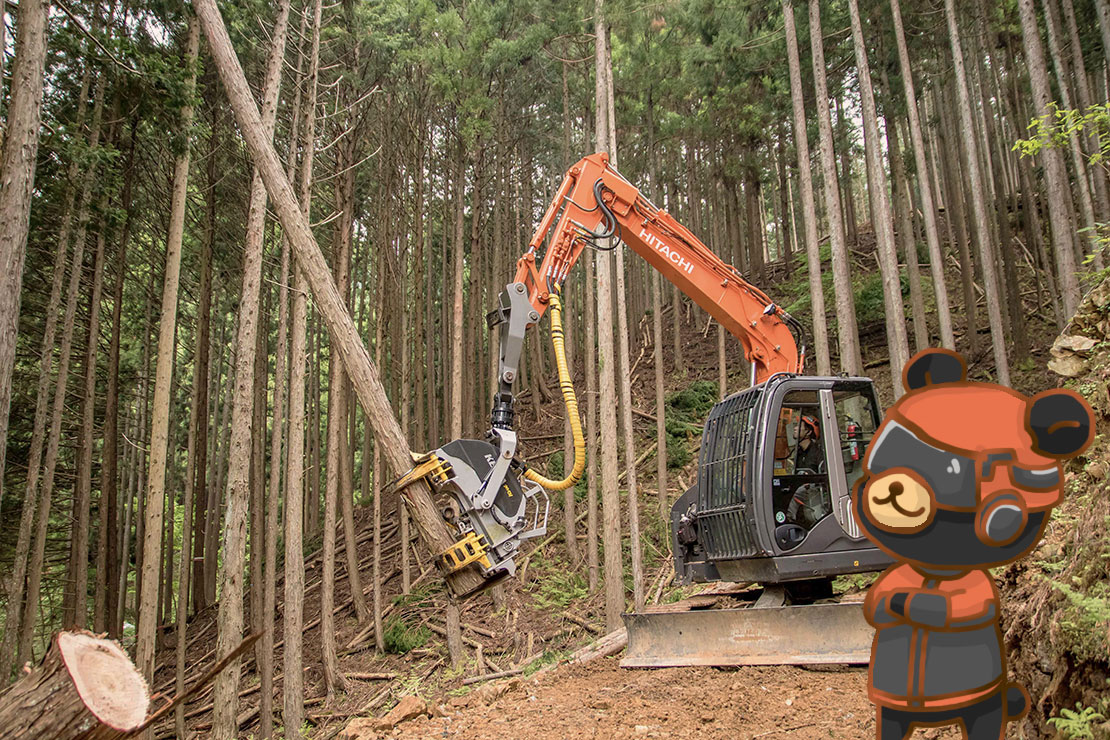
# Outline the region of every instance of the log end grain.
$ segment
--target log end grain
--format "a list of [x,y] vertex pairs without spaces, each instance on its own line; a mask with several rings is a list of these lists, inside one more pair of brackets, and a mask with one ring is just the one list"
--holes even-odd
[[86,632],[63,632],[58,635],[58,648],[66,668],[82,701],[90,712],[103,724],[118,730],[132,730],[139,727],[146,717],[150,702],[147,684],[126,654],[116,642],[98,638]]

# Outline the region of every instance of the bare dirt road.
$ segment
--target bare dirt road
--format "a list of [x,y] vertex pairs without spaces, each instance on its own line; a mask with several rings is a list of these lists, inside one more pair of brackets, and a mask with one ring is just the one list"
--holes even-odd
[[[747,667],[734,670],[683,668],[652,670],[622,670],[616,659],[603,659],[590,664],[559,669],[536,680],[526,679],[478,690],[447,702],[447,716],[419,719],[397,726],[391,736],[403,738],[466,738],[470,740],[559,740],[570,738],[609,740],[628,738],[690,738],[721,740],[798,738],[804,740],[835,738],[870,740],[874,737],[874,712],[865,695],[866,673],[864,668],[841,669],[832,672],[791,667]],[[918,729],[917,738],[957,738],[961,735],[953,730]]]

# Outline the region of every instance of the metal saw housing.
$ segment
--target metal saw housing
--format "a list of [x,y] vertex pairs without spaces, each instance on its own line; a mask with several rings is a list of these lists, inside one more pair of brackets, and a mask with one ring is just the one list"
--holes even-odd
[[486,578],[515,575],[514,557],[523,541],[545,534],[550,503],[545,490],[539,485],[520,478],[511,467],[488,507],[482,506],[486,497],[485,485],[499,453],[498,448],[484,440],[460,439],[445,444],[434,453],[451,468],[447,479],[439,489],[453,498],[454,510],[445,506],[445,519],[459,530],[460,539],[472,532],[480,537],[485,547],[486,562],[477,561]]

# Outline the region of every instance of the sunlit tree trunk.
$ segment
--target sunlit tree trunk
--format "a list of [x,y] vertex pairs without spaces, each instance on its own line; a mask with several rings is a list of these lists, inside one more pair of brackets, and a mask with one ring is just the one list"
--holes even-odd
[[[264,631],[262,607],[264,585],[265,495],[265,464],[266,418],[268,410],[268,400],[266,390],[268,382],[268,316],[270,312],[270,290],[262,290],[261,271],[258,318],[255,335],[255,364],[252,381],[253,392],[249,473],[249,487],[248,530],[250,556],[247,561],[249,582],[248,605],[249,622],[245,628],[248,634],[260,633]],[[262,664],[261,641],[254,642],[255,673]]]
[[98,599],[93,630],[98,633],[106,632],[116,640],[122,632],[122,624],[115,618],[125,594],[120,586],[121,563],[120,532],[119,485],[120,473],[118,448],[120,395],[119,372],[122,318],[123,289],[134,210],[132,185],[135,168],[135,148],[137,120],[133,120],[130,127],[129,144],[121,195],[121,207],[125,214],[115,258],[113,292],[112,330],[108,354],[107,383],[104,417],[104,444],[102,454],[101,487],[101,509],[103,513],[99,535],[104,542],[104,561],[97,564],[97,591],[105,590],[103,606]]
[[[221,584],[217,625],[217,654],[223,656],[234,650],[243,636],[243,571],[246,542],[247,510],[251,492],[251,458],[255,436],[263,434],[263,429],[252,430],[255,413],[255,380],[259,324],[261,275],[267,195],[260,174],[256,169],[252,177],[242,266],[243,272],[242,288],[237,314],[239,321],[236,358],[226,494],[226,506],[220,575]],[[281,2],[278,8],[271,38],[271,46],[262,89],[261,115],[266,140],[272,139],[281,80],[289,2]],[[237,659],[215,679],[212,734],[219,739],[237,737],[238,691],[240,665]],[[312,52],[310,66],[317,57],[317,37],[321,9],[317,0]],[[305,130],[311,132],[313,117],[307,116]],[[310,91],[315,84],[315,73],[309,72]],[[261,548],[252,547],[252,556],[261,556]]]
[[260,733],[263,738],[271,737],[273,722],[274,623],[276,607],[277,545],[278,515],[283,464],[282,443],[284,435],[285,395],[287,379],[288,286],[290,275],[290,258],[288,246],[283,239],[281,251],[281,263],[279,283],[278,335],[275,352],[274,397],[270,449],[270,466],[266,499],[264,546],[263,630],[260,669]]
[[[355,144],[358,132],[347,136],[338,144],[335,193],[335,206],[340,215],[336,222],[333,247],[337,285],[342,295],[350,302],[352,243],[355,207],[355,158],[357,150]],[[359,562],[353,513],[353,466],[351,456],[351,444],[354,436],[340,429],[340,447],[337,451],[341,461],[339,496],[344,536],[348,583],[358,620],[365,623],[371,616],[363,592],[358,566]],[[353,408],[344,371],[341,397],[343,410],[341,422],[348,425]],[[347,126],[353,126],[354,122],[348,119]],[[335,365],[336,369],[342,368],[341,362]]]
[[[148,281],[144,307],[141,371],[134,433],[140,449],[133,449],[132,463],[133,479],[132,490],[135,552],[134,585],[132,608],[134,619],[138,618],[138,606],[141,599],[143,560],[143,544],[145,540],[145,499],[149,458],[149,392],[152,356],[155,349],[152,334],[153,296],[156,288],[157,272],[152,270]],[[128,537],[131,533],[129,528],[125,534],[124,551],[130,552],[131,547]],[[126,593],[127,580],[125,575],[120,589]],[[123,609],[121,608],[120,621],[123,625]]]
[[1012,236],[1011,217],[1018,213],[1016,192],[1007,171],[1010,161],[1017,158],[1009,151],[1002,151],[1001,141],[1007,138],[1003,119],[1004,101],[998,86],[998,59],[996,50],[989,46],[985,50],[979,41],[989,34],[985,18],[987,11],[980,0],[979,26],[982,32],[976,37],[975,54],[979,60],[980,98],[985,138],[983,142],[984,149],[994,148],[987,177],[995,183],[994,218],[989,220],[992,231],[992,252],[1001,271],[999,278],[1000,308],[1014,357],[1023,358],[1027,355],[1024,311],[1021,298],[1022,288],[1017,269],[1018,251]]
[[303,551],[303,525],[305,442],[304,422],[305,412],[307,283],[299,268],[294,266],[290,338],[289,431],[284,507],[284,556],[283,647],[283,722],[286,727],[300,728],[304,720],[303,659],[303,636],[302,632],[305,588]]
[[[1069,190],[1062,152],[1055,147],[1046,147],[1041,153],[1047,184],[1047,200],[1053,247],[1062,302],[1065,316],[1071,318],[1079,302],[1079,284],[1076,272],[1076,260],[1072,245],[1074,225],[1067,207]],[[1052,97],[1036,14],[1034,0],[1018,0],[1018,4],[1027,66],[1032,90],[1035,115],[1045,121],[1050,131],[1056,131],[1050,107]],[[1106,0],[1098,0],[1097,4],[1101,21],[1105,12]]]
[[21,1],[17,9],[17,33],[3,146],[0,152],[0,503],[2,501],[12,377],[14,366],[24,264],[38,148],[43,89],[48,3],[39,0]]
[[[883,288],[888,351],[892,378],[900,378],[909,354],[898,261],[895,243],[894,226],[887,187],[887,180],[881,154],[876,108],[865,41],[863,35],[857,0],[849,0],[849,10],[859,83],[864,131],[864,143],[872,221],[877,242],[878,259]],[[894,381],[893,386],[895,398],[901,395],[903,385]]]
[[1095,9],[1097,14],[1102,43],[1105,66],[1110,68],[1110,2],[1107,0],[1094,0]]
[[954,242],[961,267],[960,276],[964,307],[963,313],[967,328],[965,334],[968,355],[975,356],[978,347],[977,318],[978,313],[974,289],[974,271],[968,242],[965,215],[965,200],[959,153],[959,143],[955,138],[955,129],[949,96],[941,95],[938,90],[935,107],[940,123],[938,128],[937,155],[942,163],[943,178],[939,180],[938,192],[943,191],[946,208],[945,219],[949,231],[949,241]]
[[854,194],[854,183],[852,167],[853,162],[849,132],[849,126],[844,113],[845,106],[842,100],[834,99],[836,105],[837,127],[843,139],[842,146],[839,152],[840,166],[839,184],[841,189],[841,200],[843,207],[845,228],[848,246],[857,246],[859,242],[858,235],[858,228]]
[[903,28],[899,0],[891,0],[894,29],[907,105],[907,116],[920,196],[925,235],[930,259],[930,268],[934,290],[937,318],[943,347],[954,350],[955,344],[950,307],[944,273],[943,252],[940,242],[934,201],[918,107],[917,96]]
[[[65,407],[78,293],[84,279],[84,258],[90,199],[96,170],[90,166],[84,173],[76,219],[73,263],[67,288],[67,297],[59,355],[58,373],[55,384],[51,421],[43,469],[42,485],[27,580],[26,599],[22,618],[17,663],[22,664],[32,657],[33,628],[39,612],[41,584],[44,564],[47,532],[60,450],[63,414]],[[102,77],[96,86],[89,142],[90,149],[96,150],[100,139],[105,83]]]
[[[913,205],[896,122],[889,115],[883,115],[893,187],[891,194],[895,213],[896,237],[905,260],[910,293],[915,352],[927,348],[931,344],[924,303],[913,222],[911,211]],[[883,79],[885,85],[886,77],[884,70]]]
[[[375,645],[380,654],[385,649],[383,629],[382,594],[383,587],[381,570],[382,552],[381,541],[383,508],[381,499],[383,486],[381,471],[382,458],[379,446],[375,440],[373,456],[373,517],[374,539],[373,564],[373,605]],[[380,251],[378,255],[374,318],[375,326],[375,338],[374,343],[375,363],[381,367],[384,323],[383,314],[384,306],[385,264],[386,252]]]
[[[617,432],[617,398],[615,384],[616,361],[613,337],[613,262],[611,252],[598,250],[596,254],[597,284],[597,312],[600,425],[600,466],[602,499],[606,629],[610,631],[618,629],[625,602],[624,594],[620,521],[620,499],[618,487]],[[595,0],[596,91],[595,122],[598,151],[611,151],[608,121],[609,82],[607,44],[608,32],[603,10],[603,0]]]
[[[652,337],[656,423],[656,463],[658,511],[661,521],[668,521],[667,462],[665,417],[665,395],[663,358],[662,281],[659,272],[653,269],[651,273],[651,305],[653,333]],[[662,187],[659,179],[655,135],[655,112],[652,95],[654,90],[648,89],[648,165],[652,200],[658,206],[662,206]]]
[[800,64],[793,7],[793,0],[782,0],[784,18],[793,115],[793,131],[798,160],[798,171],[805,235],[808,280],[810,300],[813,307],[814,348],[818,375],[829,375],[831,371],[830,357],[817,223],[817,213],[813,190]]
[[861,375],[863,371],[859,345],[859,336],[854,304],[836,168],[823,47],[823,36],[820,19],[820,0],[809,0],[810,38],[817,106],[817,116],[826,210],[829,223],[833,277],[838,323],[838,344],[840,352],[840,369],[852,375]]
[[[39,481],[42,471],[44,440],[46,436],[47,409],[50,404],[50,377],[53,364],[58,313],[67,266],[69,235],[72,223],[75,194],[78,187],[79,161],[74,157],[68,167],[67,180],[70,184],[66,194],[51,281],[51,291],[46,310],[43,341],[41,345],[39,374],[37,386],[35,411],[23,505],[20,517],[19,530],[7,592],[4,635],[0,648],[0,675],[7,676],[15,654],[20,625],[25,580],[36,509],[39,505]],[[74,129],[80,132],[85,121],[90,76],[87,70],[82,78]],[[4,467],[0,464],[0,478]],[[99,137],[99,124],[96,130]]]
[[953,0],[946,0],[946,13],[949,36],[953,57],[960,118],[960,127],[964,145],[965,160],[971,185],[971,200],[973,219],[979,250],[979,259],[983,277],[995,364],[999,383],[1009,386],[1010,380],[1005,335],[1000,309],[1000,301],[995,261],[990,248],[992,241],[988,224],[982,188],[983,182],[980,170],[964,64]]
[[[190,561],[191,549],[190,545],[195,499],[194,481],[196,473],[198,428],[207,425],[207,409],[202,410],[199,400],[202,393],[206,393],[208,380],[206,371],[199,360],[200,348],[199,326],[194,338],[194,354],[192,386],[190,399],[186,474],[182,483],[184,492],[182,524],[182,546],[179,555],[179,575],[175,619],[175,692],[184,692],[186,664],[188,598],[191,573]],[[185,740],[186,736],[184,704],[175,708],[174,723],[176,735],[180,740]],[[199,267],[202,273],[206,270],[203,265]]]
[[[99,345],[100,323],[100,305],[103,282],[105,245],[107,224],[102,216],[98,230],[93,267],[84,369],[85,373],[81,404],[82,418],[78,442],[77,466],[73,507],[73,520],[67,582],[72,582],[72,609],[68,627],[83,630],[88,624],[88,561],[90,514],[93,487],[94,419],[96,404],[96,361]],[[101,197],[101,214],[107,211],[107,191]],[[100,516],[104,517],[104,508],[100,507]]]
[[600,568],[598,552],[598,413],[597,390],[598,386],[596,337],[597,333],[597,303],[591,294],[596,283],[595,272],[595,260],[586,254],[584,275],[585,331],[583,350],[587,392],[586,439],[587,465],[587,515],[586,554],[588,586],[591,593],[595,592],[599,583]]
[[[1083,218],[1084,229],[1080,236],[1080,242],[1086,246],[1085,253],[1093,254],[1097,269],[1103,268],[1101,252],[1099,248],[1095,220],[1095,214],[1086,159],[1080,145],[1079,134],[1075,131],[1067,131],[1068,150],[1076,177],[1074,179],[1079,198],[1078,206]],[[1048,46],[1056,75],[1057,85],[1063,110],[1073,110],[1073,97],[1069,88],[1070,84],[1068,64],[1061,49],[1061,35],[1060,24],[1054,0],[1041,0],[1045,13]]]
[[[178,288],[190,157],[187,147],[175,160],[169,234],[167,238],[165,275],[163,285],[151,430],[150,457],[144,514],[143,562],[141,573],[143,596],[138,605],[138,618],[135,664],[148,682],[153,679],[156,630],[156,614],[169,432],[169,420],[177,313]],[[189,23],[184,62],[186,68],[194,70],[199,48],[199,26],[193,17]],[[181,110],[181,128],[187,135],[191,128],[193,113],[192,104],[186,104]],[[196,81],[195,71],[191,74],[188,89],[191,93]]]
[[205,600],[209,605],[216,602],[219,559],[217,555],[220,545],[219,538],[221,530],[219,516],[224,501],[230,433],[231,409],[234,398],[230,382],[234,369],[237,365],[238,348],[235,342],[227,342],[228,336],[238,336],[238,315],[222,322],[220,347],[228,347],[229,354],[226,364],[221,357],[219,375],[220,381],[217,387],[217,406],[220,392],[224,393],[223,400],[215,432],[217,436],[214,445],[216,452],[213,456],[215,460],[214,477],[208,490],[208,510],[206,514],[205,569]]
[[[1085,60],[1083,56],[1073,2],[1073,0],[1062,0],[1062,7],[1068,32],[1071,50],[1072,70],[1074,77],[1076,96],[1081,109],[1086,110],[1091,106],[1093,98]],[[1090,172],[1095,191],[1096,215],[1098,221],[1105,221],[1110,218],[1110,195],[1107,191],[1107,179],[1105,171],[1101,167],[1091,166]],[[1085,149],[1088,157],[1100,151],[1101,142],[1097,132],[1087,131],[1085,139]]]

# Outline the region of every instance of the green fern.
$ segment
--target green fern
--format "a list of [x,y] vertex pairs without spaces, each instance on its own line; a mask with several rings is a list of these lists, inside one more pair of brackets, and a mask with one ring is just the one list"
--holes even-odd
[[1058,730],[1067,740],[1094,740],[1093,726],[1097,723],[1106,719],[1102,713],[1098,712],[1092,707],[1084,707],[1081,702],[1076,702],[1076,710],[1065,708],[1060,708],[1060,716],[1048,718],[1048,723]]
[[1081,659],[1096,659],[1105,655],[1110,648],[1110,640],[1107,636],[1107,627],[1110,623],[1110,598],[1106,584],[1102,583],[1093,584],[1085,594],[1076,588],[1081,586],[1077,578],[1072,577],[1076,587],[1054,580],[1050,580],[1051,586],[1062,593],[1067,598],[1067,607],[1060,612],[1058,622],[1070,639],[1072,651]]
[[572,602],[588,596],[588,589],[582,576],[576,573],[552,569],[537,580],[533,595],[534,602],[539,609],[564,609]]

